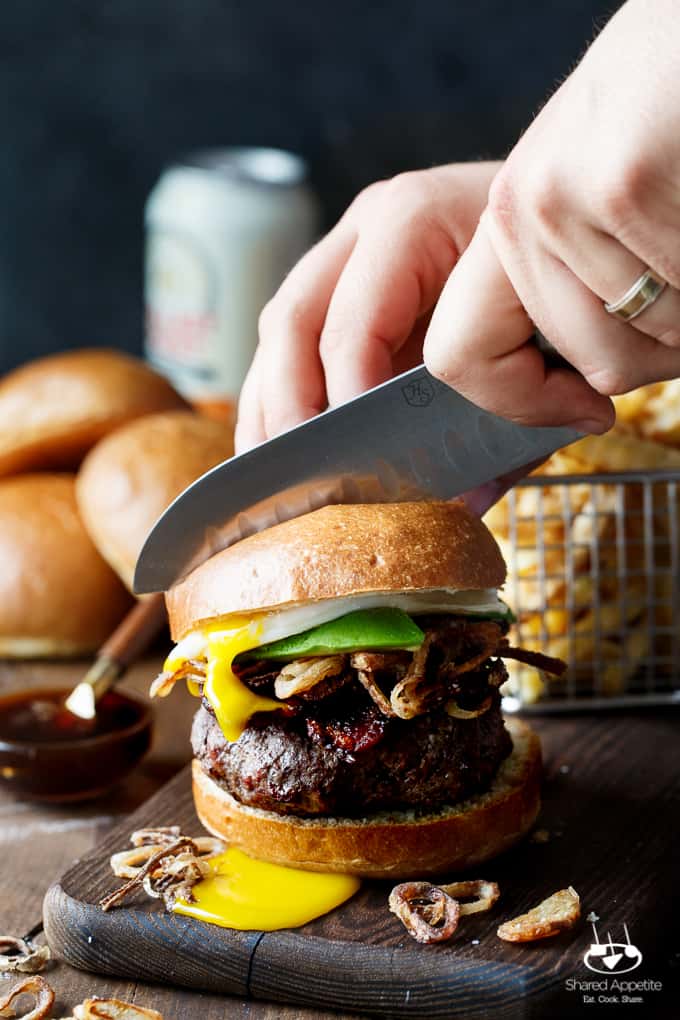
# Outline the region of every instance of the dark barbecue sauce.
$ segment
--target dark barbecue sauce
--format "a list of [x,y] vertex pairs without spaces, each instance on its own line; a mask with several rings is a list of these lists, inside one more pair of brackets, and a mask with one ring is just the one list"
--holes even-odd
[[98,702],[96,718],[92,720],[83,720],[75,716],[64,707],[64,702],[71,689],[28,689],[0,698],[0,742],[22,742],[34,744],[78,741],[125,729],[134,724],[140,717],[140,707],[133,701],[114,691],[106,693]]
[[70,689],[46,689],[23,690],[0,698],[0,784],[18,796],[54,802],[74,801],[94,797],[104,793],[131,771],[149,749],[152,727],[150,710],[146,704],[117,691],[110,691],[99,700],[95,719],[86,721],[72,715],[63,705]]

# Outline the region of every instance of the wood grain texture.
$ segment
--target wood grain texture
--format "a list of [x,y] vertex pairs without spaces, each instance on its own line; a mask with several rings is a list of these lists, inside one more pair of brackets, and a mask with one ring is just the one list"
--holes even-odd
[[503,896],[492,912],[464,918],[452,942],[427,948],[412,943],[385,905],[390,884],[367,883],[350,903],[299,930],[260,934],[232,932],[166,914],[141,898],[104,916],[95,902],[116,884],[108,869],[109,853],[124,846],[130,831],[139,825],[179,823],[191,834],[199,831],[190,797],[187,771],[179,775],[52,887],[45,901],[46,930],[54,950],[72,964],[101,973],[305,1005],[315,1010],[333,1009],[395,1017],[472,1017],[580,1016],[582,1004],[578,993],[565,991],[565,978],[593,979],[581,961],[592,937],[586,922],[571,933],[534,945],[511,945],[496,939],[497,924],[529,908],[556,889],[572,884],[581,894],[584,916],[593,909],[616,941],[625,921],[645,960],[635,977],[663,979],[669,999],[650,993],[645,1000],[651,1017],[676,1016],[675,995],[680,989],[674,965],[680,957],[680,942],[673,920],[680,883],[677,872],[678,801],[680,797],[680,753],[676,716],[667,712],[538,720],[536,724],[543,735],[546,761],[544,808],[538,825],[549,832],[549,842],[526,842],[475,874],[499,882]]
[[[179,687],[171,699],[155,703],[155,736],[152,751],[132,775],[106,797],[88,804],[51,806],[16,800],[0,786],[0,891],[0,932],[23,934],[40,925],[42,901],[47,887],[70,867],[74,859],[83,857],[99,842],[109,828],[145,801],[189,759],[189,732],[195,701]],[[83,972],[62,961],[51,964],[45,975],[56,992],[54,1016],[68,1016],[75,1004],[92,995],[113,996],[157,1009],[168,1020],[222,1020],[227,1013],[234,1020],[353,1020],[353,1015],[330,1013],[327,1009],[314,1011],[183,989],[166,983],[151,984]],[[0,693],[25,687],[65,686],[82,676],[88,663],[0,662]],[[122,686],[138,696],[144,695],[160,666],[165,648],[158,647],[156,654],[131,669]],[[0,975],[0,995],[13,984],[13,975]]]

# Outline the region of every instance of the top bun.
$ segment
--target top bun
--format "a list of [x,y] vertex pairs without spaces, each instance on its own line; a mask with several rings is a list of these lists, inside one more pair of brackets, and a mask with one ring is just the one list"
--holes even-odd
[[255,534],[212,556],[165,594],[173,640],[179,640],[202,623],[235,613],[280,609],[293,604],[373,592],[401,592],[447,588],[466,590],[501,587],[505,579],[505,564],[492,534],[462,501],[430,502],[327,506]]
[[76,505],[73,476],[66,474],[29,474],[0,481],[0,656],[24,658],[82,655],[96,650],[111,633],[131,605],[130,597],[116,575],[100,556],[82,524]]
[[102,440],[87,456],[78,475],[76,488],[79,507],[87,528],[102,554],[131,590],[135,564],[146,537],[154,523],[175,497],[206,471],[233,455],[232,429],[227,425],[188,411],[174,411],[147,416],[124,426]]
[[116,351],[104,349],[85,349],[52,355],[29,363],[7,374],[0,382],[0,476],[35,469],[75,467],[86,453],[100,438],[127,421],[160,410],[186,408],[186,404],[165,379],[153,371],[140,360]]

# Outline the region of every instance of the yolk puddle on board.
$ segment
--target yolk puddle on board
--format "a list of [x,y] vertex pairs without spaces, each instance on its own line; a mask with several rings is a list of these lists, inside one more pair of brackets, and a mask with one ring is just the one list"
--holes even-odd
[[195,901],[190,903],[179,899],[173,908],[174,912],[214,924],[235,929],[268,931],[300,926],[330,911],[350,898],[359,888],[360,880],[354,876],[303,871],[250,858],[239,849],[232,847],[209,861],[213,874],[197,883],[192,890]]
[[[236,741],[244,730],[250,717],[257,712],[278,710],[282,708],[281,702],[255,694],[246,687],[233,672],[232,663],[238,654],[256,647],[261,643],[262,625],[248,617],[234,618],[227,629],[223,624],[205,628],[208,645],[208,659],[204,695],[214,710],[217,720],[226,739],[231,742]],[[184,661],[171,653],[163,668],[168,671],[175,671]],[[191,693],[198,693],[198,687],[190,682]]]

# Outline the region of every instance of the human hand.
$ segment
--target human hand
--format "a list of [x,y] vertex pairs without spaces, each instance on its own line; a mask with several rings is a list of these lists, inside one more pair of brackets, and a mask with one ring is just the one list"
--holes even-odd
[[[677,0],[629,0],[596,40],[577,69],[542,110],[493,181],[487,209],[472,240],[451,274],[431,321],[423,352],[429,370],[479,405],[524,424],[570,424],[585,431],[603,432],[613,423],[614,411],[609,397],[652,381],[680,377],[680,23]],[[654,303],[627,324],[604,311],[603,303],[618,300],[649,266],[670,284]],[[576,371],[548,368],[537,348],[528,342],[534,322]]]
[[333,230],[296,265],[260,317],[260,343],[241,394],[236,432],[236,451],[240,453],[327,408],[339,404],[421,362],[422,345],[430,314],[454,265],[471,238],[487,200],[489,185],[500,164],[479,163],[453,165],[405,174],[370,186],[358,196]]

